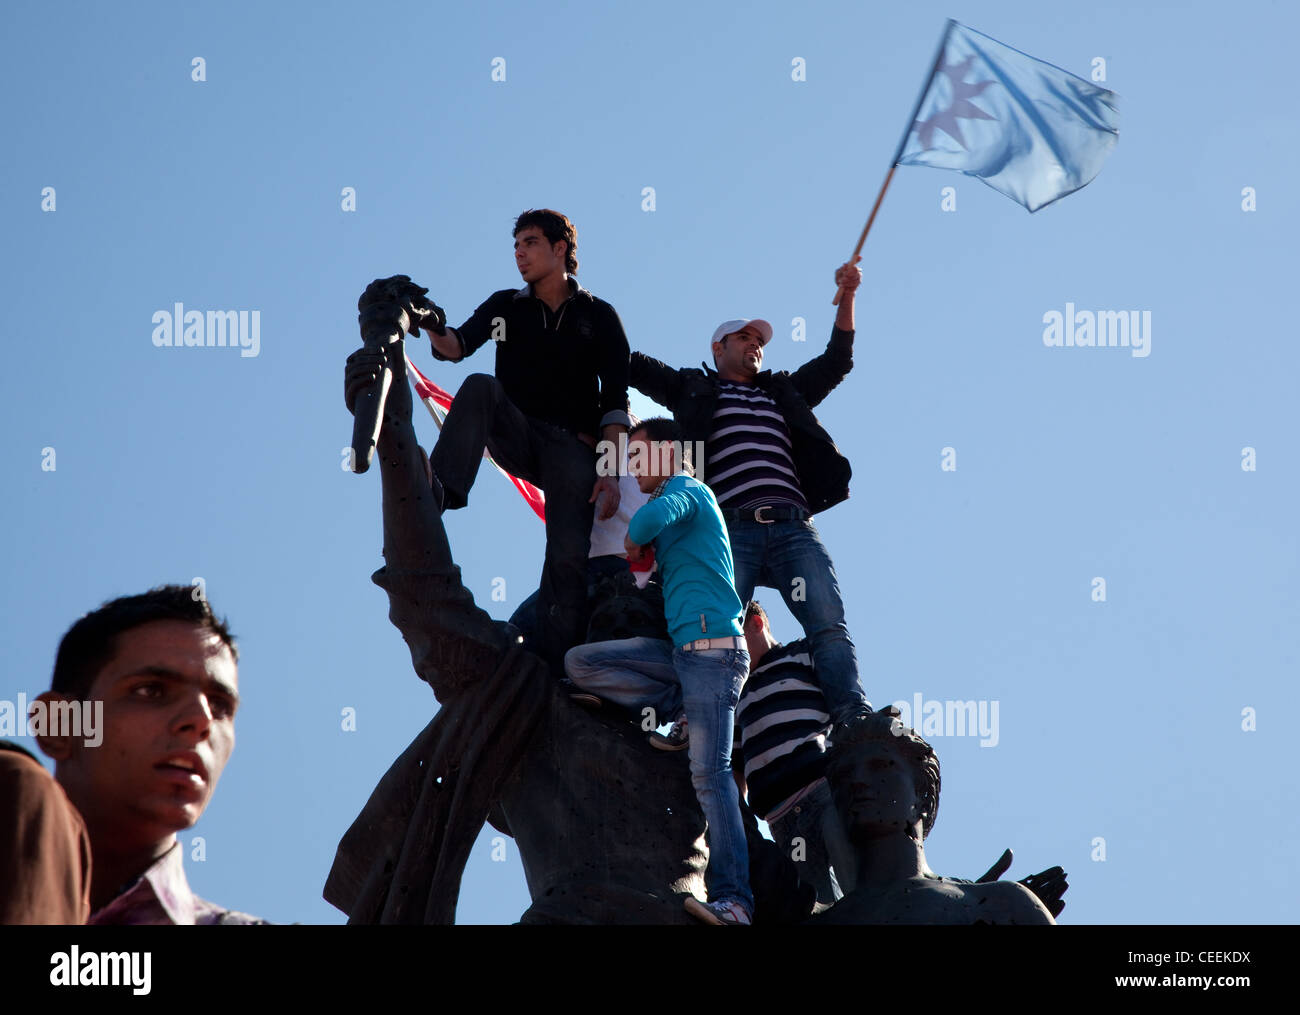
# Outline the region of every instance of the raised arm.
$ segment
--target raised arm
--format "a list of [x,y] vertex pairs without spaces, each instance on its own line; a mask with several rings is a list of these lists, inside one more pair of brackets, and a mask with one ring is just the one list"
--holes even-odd
[[357,392],[374,381],[382,370],[386,359],[392,372],[392,383],[385,406],[384,418],[376,450],[381,466],[383,505],[384,557],[390,567],[412,570],[453,566],[449,544],[430,482],[427,462],[416,438],[412,420],[412,398],[407,377],[404,340],[399,340],[379,352],[361,348],[348,357],[345,375],[345,403],[352,412]]
[[656,402],[675,412],[682,385],[680,372],[653,358],[639,352],[632,352],[630,359],[630,385]]
[[380,352],[362,349],[350,356],[345,377],[345,401],[351,411],[358,390],[373,381],[387,359],[394,373],[377,448],[381,475],[385,566],[372,577],[389,594],[390,618],[408,643],[415,672],[432,686],[440,701],[446,702],[459,689],[489,677],[512,647],[518,632],[479,609],[462,582],[450,550],[428,464],[417,441],[411,419],[412,403],[405,362],[404,341],[397,341]]
[[841,330],[851,332],[855,330],[854,304],[856,291],[861,282],[862,276],[858,263],[861,259],[860,255],[856,255],[851,262],[847,262],[836,270],[835,280],[841,294],[834,326]]
[[848,262],[836,270],[835,279],[842,292],[832,333],[826,351],[806,363],[792,374],[792,382],[810,407],[815,407],[841,382],[851,369],[855,318],[854,313],[855,295],[861,281],[861,271],[857,266],[855,262]]

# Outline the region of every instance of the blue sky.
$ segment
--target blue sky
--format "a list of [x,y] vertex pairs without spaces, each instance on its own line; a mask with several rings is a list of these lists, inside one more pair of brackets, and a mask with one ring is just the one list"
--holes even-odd
[[[352,423],[342,404],[342,361],[358,345],[354,301],[370,279],[406,272],[460,322],[492,291],[517,284],[509,227],[523,208],[554,206],[578,223],[579,281],[618,308],[632,346],[676,365],[698,365],[720,320],[763,316],[777,326],[765,365],[792,369],[823,349],[832,322],[833,271],[851,252],[948,17],[1085,77],[1100,56],[1121,105],[1120,143],[1092,185],[1033,215],[973,179],[932,169],[900,168],[864,250],[854,370],[817,413],[853,464],[852,498],[816,520],[839,573],[869,698],[998,702],[998,745],[958,736],[932,738],[943,765],[943,802],[926,854],[937,872],[974,878],[1011,845],[1017,877],[1059,863],[1069,870],[1068,923],[1293,922],[1294,893],[1258,890],[1257,870],[1289,869],[1300,837],[1288,727],[1297,715],[1297,355],[1293,344],[1297,131],[1290,66],[1298,16],[1287,3],[1051,5],[1017,2],[956,4],[523,5],[10,4],[4,41],[0,224],[8,377],[0,619],[0,700],[46,689],[59,636],[76,617],[108,598],[198,577],[241,639],[239,742],[207,814],[181,838],[205,837],[207,860],[187,866],[199,894],[278,922],[341,922],[319,895],[338,840],[384,771],[436,709],[368,576],[382,562],[378,480],[339,468]],[[542,526],[504,481],[484,471],[469,509],[447,520],[468,588],[502,618],[537,586]],[[154,347],[152,314],[180,302],[190,309],[260,311],[260,351]],[[460,922],[512,922],[529,903],[513,841],[494,863],[489,832],[477,843],[461,890]],[[1151,312],[1151,352],[1044,346],[1044,314],[1076,308]],[[488,352],[451,367],[412,342],[416,363],[445,388],[493,365]],[[788,613],[773,611],[778,638],[799,636]],[[493,578],[505,579],[506,603],[490,602]],[[955,187],[956,211],[941,210],[941,188]],[[807,341],[790,339],[793,318],[807,320]],[[342,709],[356,709],[356,731],[341,730]]]

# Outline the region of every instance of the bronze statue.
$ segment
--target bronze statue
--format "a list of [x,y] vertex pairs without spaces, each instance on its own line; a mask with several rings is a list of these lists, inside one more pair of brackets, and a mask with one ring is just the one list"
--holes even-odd
[[[639,725],[612,709],[589,712],[571,702],[544,660],[524,648],[518,630],[480,610],[459,577],[441,518],[441,494],[414,432],[402,330],[439,320],[439,312],[404,275],[372,283],[358,304],[367,345],[348,358],[344,403],[358,410],[360,393],[383,405],[376,443],[383,494],[384,565],[371,578],[389,594],[390,618],[408,643],[415,671],[432,689],[442,708],[388,770],[341,841],[324,890],[325,899],[348,914],[350,923],[452,923],[467,857],[485,820],[516,840],[532,901],[522,923],[695,923],[682,907],[685,894],[705,897],[703,873],[707,860],[705,827],[683,755],[653,750]],[[895,906],[886,912],[951,922],[956,913],[979,915],[980,899],[987,900],[985,916],[1051,923],[1051,917],[1020,884],[977,885],[930,875],[917,838],[909,878],[941,881],[945,900],[930,900],[919,885],[899,894],[877,880],[878,872],[908,870],[906,853],[881,828],[909,835],[902,818],[882,818],[880,805],[857,788],[872,781],[859,775],[842,782],[843,799],[864,854],[858,889],[817,919],[822,922],[881,922],[872,907]],[[815,908],[815,891],[800,881],[795,863],[759,832],[756,819],[743,803],[757,924],[787,924],[805,921]],[[862,741],[845,753],[850,760],[891,757]],[[364,452],[374,426],[364,423],[358,451]],[[1009,854],[984,877],[995,878],[1009,865]],[[1065,890],[1044,872],[1044,892]],[[931,819],[937,805],[937,761]]]
[[855,887],[832,907],[814,917],[811,922],[837,924],[1051,924],[1063,905],[1059,900],[1067,885],[1058,867],[1020,883],[994,880],[1010,863],[1009,851],[979,883],[943,877],[929,869],[922,844],[936,821],[941,778],[937,756],[928,743],[889,714],[878,713],[861,722],[837,727],[826,773],[833,797],[856,853],[857,866]]
[[[518,630],[477,608],[451,556],[435,490],[413,429],[403,339],[371,343],[349,357],[344,400],[352,410],[360,392],[376,390],[385,372],[391,373],[377,444],[382,479],[385,565],[372,578],[390,597],[390,617],[408,643],[416,672],[431,685],[442,709],[389,770],[342,841],[325,888],[324,897],[359,923],[451,923],[468,851],[485,820],[516,839],[533,903],[521,922],[693,923],[681,905],[685,893],[704,895],[705,827],[683,758],[650,749],[641,730],[617,716],[592,715],[569,701],[544,661],[522,647]],[[363,328],[406,327],[410,312],[381,279],[361,299]],[[776,898],[766,908],[771,919],[788,919],[811,911],[810,899],[798,915]],[[783,866],[769,851],[759,869]],[[780,884],[798,884],[792,866]]]

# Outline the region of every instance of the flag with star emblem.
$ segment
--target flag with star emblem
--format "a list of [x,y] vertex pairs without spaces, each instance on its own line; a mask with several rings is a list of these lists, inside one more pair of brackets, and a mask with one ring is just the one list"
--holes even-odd
[[929,80],[895,160],[895,165],[917,165],[956,170],[979,179],[1033,212],[1091,183],[1118,139],[1118,96],[1109,90],[1020,52],[951,20]]

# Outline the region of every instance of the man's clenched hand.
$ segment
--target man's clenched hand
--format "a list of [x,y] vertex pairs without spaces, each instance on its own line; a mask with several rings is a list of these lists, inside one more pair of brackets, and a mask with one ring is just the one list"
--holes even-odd
[[614,516],[618,509],[621,499],[617,478],[610,476],[603,476],[598,478],[593,488],[589,503],[596,503],[598,519],[604,521]]
[[858,288],[862,280],[862,273],[857,263],[861,260],[861,255],[855,255],[852,261],[847,262],[835,270],[835,281],[838,287],[845,293],[852,293]]

